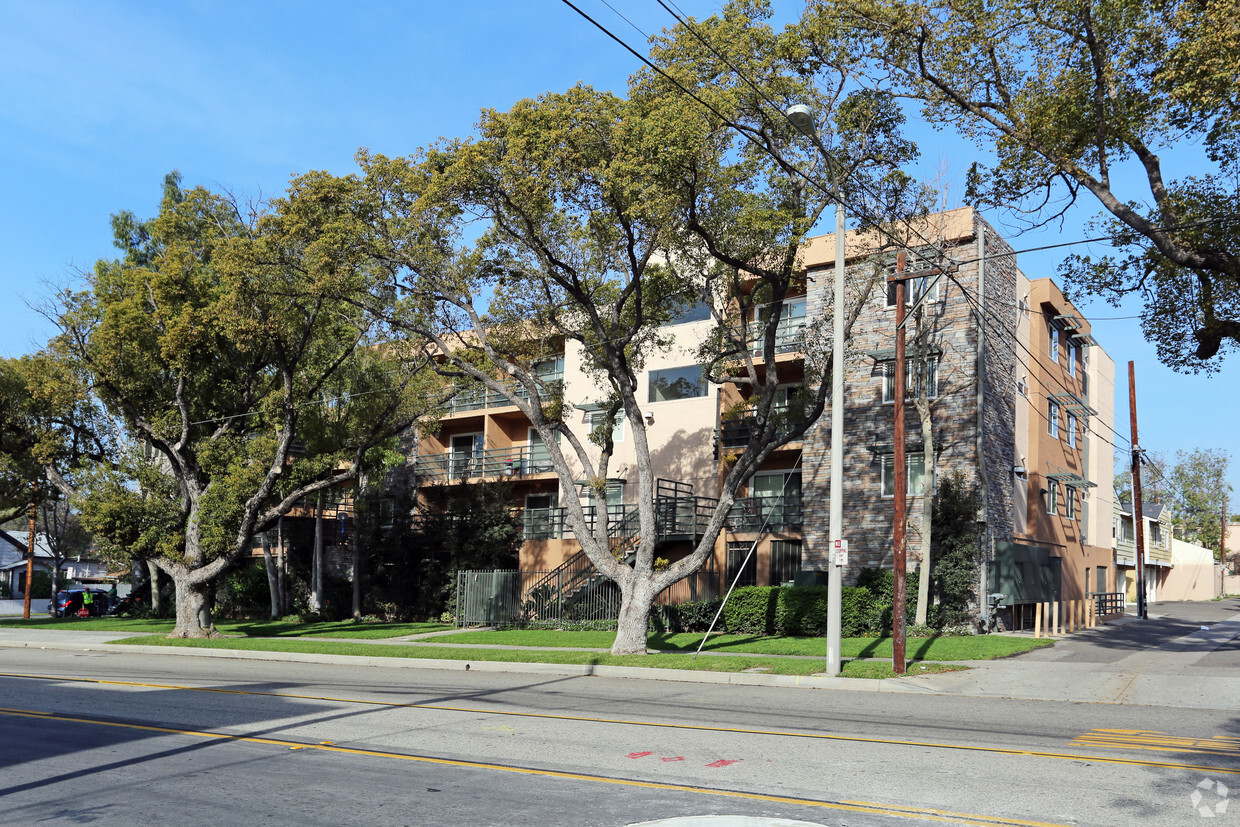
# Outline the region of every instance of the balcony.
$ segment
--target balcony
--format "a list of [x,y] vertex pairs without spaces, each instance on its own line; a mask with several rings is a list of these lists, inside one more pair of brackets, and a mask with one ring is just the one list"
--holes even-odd
[[519,446],[511,448],[486,450],[472,453],[450,452],[416,457],[413,470],[422,482],[446,482],[467,479],[508,476],[517,476],[555,472],[546,449],[537,446]]
[[[730,452],[743,449],[747,446],[757,420],[755,416],[744,416],[722,422],[716,432],[716,445],[721,452]],[[771,417],[776,421],[777,435],[781,437],[801,428],[804,423],[804,416],[794,411],[788,403],[777,404],[771,407]]]
[[[775,349],[775,355],[801,352],[803,348],[804,331],[806,326],[804,316],[781,319],[776,326]],[[748,326],[747,335],[752,354],[760,357],[762,353],[765,324],[753,323]]]
[[[511,406],[512,402],[506,397],[479,384],[468,383],[459,385],[455,393],[444,405],[445,413],[454,414],[491,408]],[[561,371],[538,376],[539,380],[546,384],[549,392],[556,392],[562,385],[563,377]],[[515,388],[518,398],[527,399],[528,395],[524,387],[517,384]]]
[[801,495],[797,493],[780,496],[761,496],[738,499],[734,503],[728,515],[728,525],[734,533],[759,533],[797,531],[801,530],[802,520]]

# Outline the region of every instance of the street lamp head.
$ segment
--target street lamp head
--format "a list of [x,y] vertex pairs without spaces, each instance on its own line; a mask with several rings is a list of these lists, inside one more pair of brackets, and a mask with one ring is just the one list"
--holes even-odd
[[785,114],[788,119],[799,131],[808,136],[814,135],[816,128],[815,119],[811,108],[803,104],[797,104],[789,107],[786,111]]

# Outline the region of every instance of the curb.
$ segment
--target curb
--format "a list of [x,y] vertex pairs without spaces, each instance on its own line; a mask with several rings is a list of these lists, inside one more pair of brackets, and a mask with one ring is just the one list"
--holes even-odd
[[123,654],[165,655],[279,662],[313,663],[407,669],[548,675],[566,677],[603,677],[678,682],[896,693],[938,694],[936,690],[904,682],[899,678],[876,679],[713,672],[604,665],[549,664],[497,661],[478,661],[376,657],[306,653],[187,648],[158,646],[93,644],[47,642],[39,643],[0,642],[0,649],[35,649]]

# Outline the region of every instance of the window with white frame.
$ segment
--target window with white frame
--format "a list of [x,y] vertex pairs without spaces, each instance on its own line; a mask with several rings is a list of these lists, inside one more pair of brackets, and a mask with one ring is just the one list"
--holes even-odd
[[1059,485],[1058,481],[1052,480],[1048,482],[1047,495],[1047,513],[1052,514],[1058,514]]
[[[907,482],[907,494],[911,496],[919,496],[924,493],[925,481],[925,471],[924,454],[919,452],[906,454]],[[893,497],[895,488],[894,478],[895,462],[893,454],[887,454],[883,456],[881,471],[881,491],[883,497]]]
[[1059,434],[1059,404],[1054,401],[1048,401],[1047,410],[1047,424],[1048,430],[1047,432],[1050,436],[1058,438]]
[[[624,442],[625,420],[624,410],[617,412],[612,424],[611,437],[613,443]],[[597,429],[601,426],[605,426],[607,421],[607,411],[590,411],[586,418],[591,434],[592,439]]]
[[1069,375],[1076,376],[1076,368],[1079,351],[1079,346],[1069,343],[1066,349],[1066,353],[1068,364],[1067,366]]
[[[915,389],[925,388],[927,398],[937,398],[937,378],[938,358],[930,355],[923,364],[919,376],[915,360],[907,358],[905,368],[906,390],[906,397],[912,395]],[[891,360],[883,363],[883,376],[882,399],[884,403],[894,402],[895,392],[895,361]]]
[[1066,432],[1067,442],[1070,447],[1076,447],[1077,441],[1077,417],[1071,413],[1066,413]]
[[1065,514],[1068,519],[1076,519],[1077,515],[1076,500],[1076,487],[1068,486],[1065,491]]
[[1060,331],[1054,320],[1048,320],[1048,331],[1049,343],[1048,354],[1051,360],[1056,361],[1060,360],[1059,359]]
[[[941,295],[941,278],[936,276],[928,276],[926,277],[909,279],[905,283],[906,287],[905,292],[906,305],[912,305],[924,292],[926,296],[925,302],[938,302]],[[887,308],[894,308],[896,304],[896,282],[890,282],[887,289],[886,304]]]

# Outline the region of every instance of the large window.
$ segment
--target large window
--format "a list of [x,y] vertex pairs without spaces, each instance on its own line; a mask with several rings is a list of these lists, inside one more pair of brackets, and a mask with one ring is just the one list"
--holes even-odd
[[[911,496],[919,496],[924,493],[925,481],[924,453],[910,453],[906,455],[907,479],[907,494]],[[895,459],[893,454],[888,454],[883,456],[881,476],[881,489],[883,497],[890,497],[894,496]]]
[[649,387],[648,402],[658,402],[707,396],[707,387],[702,375],[701,366],[690,366],[651,371],[649,375]]
[[1070,447],[1075,447],[1077,443],[1077,417],[1069,412],[1066,416],[1066,430],[1067,442]]
[[[622,410],[617,412],[611,428],[611,438],[613,443],[623,442],[626,421],[624,411]],[[607,415],[605,411],[593,411],[588,414],[587,422],[592,436],[600,426],[605,426],[607,421]]]
[[1050,436],[1058,438],[1059,434],[1059,406],[1057,402],[1052,401],[1048,401],[1047,410],[1047,431]]
[[[735,580],[738,586],[757,585],[756,571],[757,573],[756,552],[752,555],[748,554],[753,545],[752,541],[729,541],[727,545],[727,568],[726,577],[729,585]],[[738,574],[740,579],[736,579]]]
[[707,320],[711,318],[711,307],[704,301],[700,300],[692,304],[687,305],[678,312],[671,320],[670,324],[680,324]]
[[802,545],[800,541],[781,541],[777,540],[770,543],[770,584],[775,585],[794,580],[796,573],[801,568],[802,554]]
[[[906,397],[912,394],[915,389],[925,389],[927,398],[937,398],[937,375],[938,361],[936,357],[927,358],[919,375],[915,361],[911,359],[906,359]],[[883,364],[883,380],[882,401],[886,403],[894,401],[895,375],[895,361],[888,361]]]

